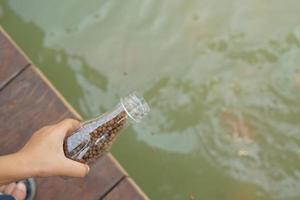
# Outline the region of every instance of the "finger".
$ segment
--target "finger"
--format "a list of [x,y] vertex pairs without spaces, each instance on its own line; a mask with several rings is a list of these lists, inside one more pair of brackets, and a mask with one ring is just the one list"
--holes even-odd
[[65,176],[78,177],[83,177],[87,175],[90,169],[88,165],[78,162],[68,159],[66,159],[64,169],[62,173],[64,174],[61,174]]
[[4,191],[4,195],[5,194],[9,195],[12,194],[12,192],[16,186],[16,183],[14,182],[9,184],[5,187]]
[[73,132],[79,128],[80,128],[81,125],[79,121],[74,119],[66,119],[62,121],[57,124],[57,128],[63,133],[66,135],[67,135]]
[[12,196],[14,196],[16,200],[20,200],[25,199],[26,195],[26,187],[24,183],[23,182],[19,182],[19,184],[18,182],[12,193]]

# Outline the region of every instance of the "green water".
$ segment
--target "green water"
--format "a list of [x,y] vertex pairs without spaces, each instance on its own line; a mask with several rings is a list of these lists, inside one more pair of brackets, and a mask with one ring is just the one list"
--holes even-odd
[[87,119],[110,109],[117,103],[119,98],[134,90],[138,91],[146,97],[152,109],[150,116],[141,124],[133,126],[125,131],[111,151],[152,200],[189,200],[200,199],[211,200],[300,199],[300,2],[296,0],[247,0],[243,1],[237,0],[220,1],[216,0],[164,0],[133,0],[121,1],[95,0],[85,1],[2,0],[0,4],[0,23],[73,106]]

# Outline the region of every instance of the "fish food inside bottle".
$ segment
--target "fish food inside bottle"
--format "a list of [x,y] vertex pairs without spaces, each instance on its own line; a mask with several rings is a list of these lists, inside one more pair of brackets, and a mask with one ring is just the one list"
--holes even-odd
[[113,141],[118,135],[125,124],[127,115],[125,111],[122,111],[112,118],[104,123],[98,126],[96,129],[92,130],[88,134],[81,133],[80,129],[75,133],[66,139],[68,140],[64,144],[64,152],[67,157],[74,160],[84,163],[89,163],[95,160],[109,150],[110,147]]
[[128,96],[120,99],[120,101],[117,105],[112,111],[84,123],[81,128],[76,131],[71,135],[65,138],[64,143],[64,152],[67,157],[76,161],[84,163],[90,163],[92,162],[109,150],[113,142],[128,122],[140,122],[143,117],[149,112],[149,107],[142,97],[138,97],[135,93]]

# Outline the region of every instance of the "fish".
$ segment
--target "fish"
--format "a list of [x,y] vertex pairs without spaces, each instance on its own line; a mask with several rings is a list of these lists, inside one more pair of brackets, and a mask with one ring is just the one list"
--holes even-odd
[[231,131],[233,139],[234,138],[240,138],[246,141],[253,142],[254,140],[254,136],[253,129],[248,121],[247,122],[244,118],[240,117],[237,116],[232,113],[228,112],[223,112],[221,115],[222,120],[228,127]]
[[300,88],[300,72],[296,74],[295,77],[295,81],[296,87]]

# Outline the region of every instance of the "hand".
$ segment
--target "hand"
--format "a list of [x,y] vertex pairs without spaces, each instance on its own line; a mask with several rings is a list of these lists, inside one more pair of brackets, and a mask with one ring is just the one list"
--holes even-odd
[[86,175],[89,171],[89,166],[72,160],[65,157],[63,150],[63,142],[65,137],[80,127],[80,123],[78,121],[71,119],[65,119],[57,124],[49,126],[45,126],[33,134],[29,141],[26,144],[17,154],[20,159],[24,161],[26,165],[30,166],[33,176],[65,176],[82,177]]

